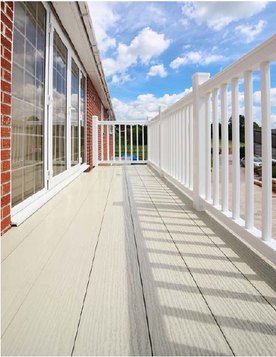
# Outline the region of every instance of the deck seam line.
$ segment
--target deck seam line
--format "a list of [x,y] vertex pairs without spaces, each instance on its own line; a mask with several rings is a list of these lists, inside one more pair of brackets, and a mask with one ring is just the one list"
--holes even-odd
[[126,171],[124,168],[124,174],[126,183],[128,198],[130,209],[130,213],[133,230],[133,235],[136,252],[138,267],[139,274],[140,278],[141,287],[145,312],[146,321],[148,332],[149,339],[151,352],[151,356],[154,356],[153,349],[152,339],[151,336],[149,322],[147,307],[146,300],[144,292],[144,288],[141,270],[141,268],[138,251],[137,242],[135,231],[135,229],[132,212],[132,206],[130,200],[128,182],[126,176]]
[[[186,210],[183,209],[183,208],[175,199],[166,188],[164,188],[165,190],[168,194],[180,208],[195,224],[203,233],[217,248],[224,256],[239,272],[244,278],[244,279],[248,281],[250,285],[254,288],[267,303],[275,312],[276,310],[276,309],[269,301],[259,290],[249,279],[235,264],[221,249],[212,239],[197,223],[189,214]],[[159,184],[162,187],[155,177],[152,173],[150,173],[155,179]],[[150,172],[149,168],[148,171]]]
[[5,334],[11,324],[19,311],[27,298],[29,295],[34,286],[41,275],[46,266],[56,250],[58,246],[61,242],[64,236],[67,232],[73,223],[77,215],[81,209],[81,208],[87,199],[91,192],[92,192],[93,188],[98,180],[98,177],[89,191],[87,195],[82,202],[78,210],[72,219],[70,224],[69,225],[66,230],[60,238],[54,249],[49,257],[41,269],[37,277],[31,286],[25,297],[7,326],[5,330],[1,335],[1,339]]
[[236,355],[235,354],[231,346],[224,333],[217,320],[208,303],[201,289],[198,284],[185,260],[180,251],[166,224],[163,219],[150,194],[146,187],[146,186],[139,173],[137,169],[135,168],[140,179],[151,201],[155,208],[155,209],[159,216],[167,231],[167,232],[171,238],[177,250],[180,257],[185,265],[195,284],[198,289],[200,294],[205,302],[205,303],[211,314],[215,322],[226,342],[234,357]]
[[100,226],[95,247],[93,256],[90,268],[87,282],[85,292],[83,299],[82,305],[76,331],[73,344],[72,350],[70,355],[73,356],[78,335],[80,325],[86,299],[90,282],[91,277],[95,259],[98,246],[102,229],[103,223],[105,216],[106,209],[111,189],[114,173],[114,168],[113,170],[112,176],[111,178],[108,192],[104,208]]

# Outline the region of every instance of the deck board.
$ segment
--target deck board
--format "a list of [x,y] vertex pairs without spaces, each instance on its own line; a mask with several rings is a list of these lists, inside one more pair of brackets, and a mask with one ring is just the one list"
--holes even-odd
[[146,322],[146,318],[135,248],[133,234],[133,229],[131,221],[129,204],[127,199],[126,184],[122,167],[117,167],[115,173],[103,222],[97,251],[90,280],[75,348],[74,355],[151,355],[150,345]]
[[[258,291],[240,272],[233,263],[242,261],[239,257],[228,254],[222,251],[213,241],[217,237],[212,233],[206,234],[196,223],[191,227],[185,225],[198,218],[192,210],[180,205],[178,200],[174,198],[170,191],[163,186],[155,175],[147,175],[148,169],[144,168],[144,174],[142,178],[146,186],[163,187],[162,194],[167,191],[166,203],[156,195],[152,195],[152,199],[169,232],[199,288],[233,350],[236,355],[252,354],[256,353],[262,355],[267,353],[272,355],[276,350],[276,311]],[[182,225],[175,226],[176,221],[174,215],[182,215]],[[186,290],[188,286],[178,285],[170,288],[176,290]],[[180,314],[180,311],[170,311],[173,316]],[[167,210],[166,206],[171,207],[171,214]],[[192,311],[190,306],[186,314]],[[267,336],[272,336],[271,340]],[[221,271],[225,273],[220,275]]]
[[[113,169],[101,173],[101,177],[87,194],[86,198],[75,217],[68,222],[67,230],[37,279],[10,324],[2,339],[2,354],[7,355],[70,355],[72,350],[86,286],[91,262],[95,248],[110,184],[113,174]],[[33,259],[31,254],[28,259]],[[74,200],[70,206],[74,206]]]
[[11,230],[2,239],[2,355],[103,355],[213,355],[259,355],[276,354],[276,293],[227,243],[223,236],[223,230],[211,228],[201,214],[196,213],[188,203],[183,200],[158,176],[146,166],[99,167],[88,174],[83,174],[68,186],[19,227]]

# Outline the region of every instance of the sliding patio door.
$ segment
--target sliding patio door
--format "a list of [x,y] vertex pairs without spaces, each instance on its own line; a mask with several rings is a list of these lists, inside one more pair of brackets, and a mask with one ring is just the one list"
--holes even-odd
[[85,104],[86,78],[82,67],[76,54],[54,15],[47,3],[39,2],[15,2],[12,80],[12,148],[11,152],[12,200],[12,215],[16,214],[51,189],[62,182],[81,169],[81,164],[85,162]]
[[48,161],[49,173],[49,188],[52,188],[63,181],[79,169],[81,164],[80,155],[81,125],[80,124],[81,102],[80,87],[81,89],[82,68],[75,53],[71,47],[70,43],[61,29],[55,17],[51,15],[50,22],[51,31],[50,34],[50,67],[49,90],[49,97],[51,98],[49,112],[49,157]]

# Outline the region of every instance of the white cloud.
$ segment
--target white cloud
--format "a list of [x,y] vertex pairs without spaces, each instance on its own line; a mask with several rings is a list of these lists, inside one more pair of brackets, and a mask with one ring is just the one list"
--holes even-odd
[[[275,88],[271,88],[270,92],[271,102],[271,106],[276,107],[276,86]],[[261,104],[261,91],[255,91],[253,95],[253,99],[254,103],[259,104]]]
[[190,88],[181,93],[172,95],[166,94],[162,97],[158,98],[151,94],[147,94],[139,95],[136,100],[132,101],[128,103],[122,101],[116,98],[113,98],[112,101],[117,120],[146,120],[147,117],[152,118],[158,114],[160,105],[162,106],[162,110],[170,106],[186,95],[192,90]]
[[220,55],[210,54],[204,53],[200,51],[196,52],[193,51],[186,54],[182,57],[178,57],[173,61],[170,63],[170,67],[174,69],[178,69],[181,66],[192,63],[193,64],[207,65],[214,62],[221,62],[226,60],[225,56]]
[[129,46],[122,43],[119,44],[117,51],[117,55],[116,59],[108,58],[103,61],[103,65],[107,76],[117,73],[121,73],[127,70],[131,66],[137,63],[139,58],[142,64],[146,64],[153,58],[160,56],[169,46],[171,41],[169,39],[165,39],[165,34],[160,34],[147,27],[140,32],[132,41]]
[[263,20],[261,20],[255,25],[241,25],[236,27],[235,31],[239,33],[245,37],[247,43],[249,43],[253,41],[257,35],[261,33],[265,26],[266,26],[267,22]]
[[165,69],[163,64],[159,65],[156,65],[151,67],[147,75],[148,76],[161,76],[159,77],[163,78],[167,76],[167,72],[166,69]]
[[226,26],[233,21],[237,21],[241,19],[248,18],[255,14],[259,13],[261,10],[265,8],[267,2],[262,1],[254,2],[241,1],[221,2],[215,1],[211,2],[189,2],[185,3],[182,8],[182,12],[186,19],[193,20],[198,24],[207,23],[207,26],[217,31],[221,30],[222,28]]
[[104,53],[110,48],[116,47],[116,38],[110,37],[107,33],[108,30],[115,26],[119,19],[119,15],[114,12],[109,4],[101,2],[92,2],[88,2],[89,9],[93,24],[94,29],[96,34],[96,38],[99,46],[100,51]]
[[121,73],[123,74],[116,75],[116,74],[112,76],[112,80],[111,83],[114,84],[122,84],[126,83],[126,82],[131,80],[130,76],[129,74]]

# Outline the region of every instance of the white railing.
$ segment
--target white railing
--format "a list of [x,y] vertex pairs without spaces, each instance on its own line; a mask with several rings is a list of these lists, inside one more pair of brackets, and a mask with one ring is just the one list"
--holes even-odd
[[138,163],[140,164],[147,163],[147,122],[145,121],[98,121],[98,116],[93,116],[93,166],[97,166],[103,164],[125,164]]
[[[159,172],[179,186],[192,198],[194,207],[198,210],[206,210],[221,220],[231,229],[243,237],[247,237],[250,241],[254,238],[268,242],[268,246],[276,246],[276,241],[272,240],[272,175],[271,136],[270,63],[276,60],[276,34],[268,40],[212,78],[207,73],[196,73],[192,78],[192,92],[164,111],[159,110],[159,114],[148,123],[149,149],[149,163],[159,170]],[[253,78],[251,73],[256,70],[260,70],[261,90],[262,148],[262,227],[260,231],[254,227],[254,163],[253,140]],[[245,135],[245,155],[246,159],[245,172],[245,220],[241,219],[240,212],[240,149],[239,126],[239,102],[238,81],[244,77]],[[229,212],[229,182],[228,109],[227,96],[229,83],[231,84],[232,116],[232,195],[232,212]],[[222,165],[222,176],[220,184],[219,174],[219,92],[221,101]],[[211,168],[211,120],[213,127],[213,168]],[[219,195],[219,187],[221,183],[221,201]]]

